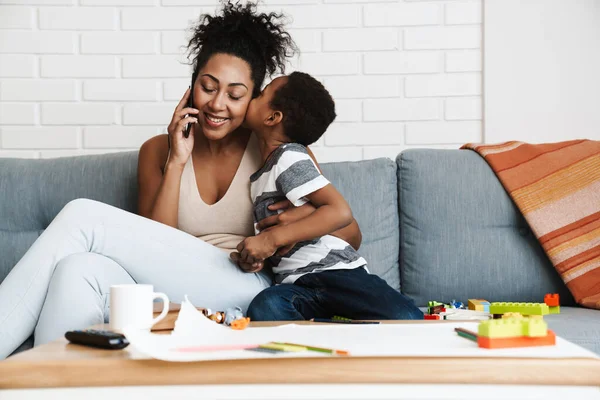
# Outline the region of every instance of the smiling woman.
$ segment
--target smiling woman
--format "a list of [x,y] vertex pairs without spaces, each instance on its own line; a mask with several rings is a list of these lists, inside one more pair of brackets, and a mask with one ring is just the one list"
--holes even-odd
[[219,140],[229,134],[231,127],[237,128],[242,124],[249,102],[252,98],[252,89],[254,85],[251,79],[250,67],[247,62],[235,56],[227,54],[216,54],[199,70],[198,77],[194,83],[193,91],[194,107],[200,111],[198,121],[198,128],[208,140]]
[[[0,358],[6,357],[34,332],[36,346],[61,337],[65,332],[108,321],[110,287],[117,284],[136,283],[153,284],[156,291],[165,293],[173,302],[181,302],[185,294],[197,305],[217,310],[238,306],[245,312],[251,300],[273,282],[266,272],[254,273],[256,266],[230,260],[230,253],[243,240],[254,233],[249,178],[260,167],[261,159],[256,137],[242,125],[251,99],[259,94],[266,76],[283,71],[286,58],[294,53],[296,47],[281,21],[282,15],[259,13],[254,3],[242,5],[226,1],[218,15],[202,15],[193,29],[188,48],[194,76],[193,88],[187,90],[173,112],[167,135],[154,136],[140,147],[138,162],[138,215],[95,201],[78,199],[67,204],[12,270],[0,286]],[[276,206],[289,222],[315,211],[310,204],[296,209],[284,203]],[[353,224],[336,233],[345,240],[358,246],[360,235],[357,224]],[[184,135],[187,124],[191,124],[188,136]],[[193,108],[188,106],[191,96]]]
[[[141,146],[138,163],[138,215],[95,201],[78,199],[67,204],[0,285],[0,358],[6,357],[35,332],[35,346],[54,340],[68,331],[108,321],[109,292],[112,285],[130,283],[152,283],[157,291],[166,293],[172,301],[180,303],[186,293],[196,305],[218,310],[239,306],[245,311],[251,300],[272,282],[267,273],[250,273],[257,265],[236,264],[229,257],[229,252],[254,231],[248,177],[260,167],[260,155],[255,136],[242,125],[250,100],[258,94],[266,76],[283,70],[285,58],[293,54],[295,46],[283,26],[280,15],[258,13],[254,3],[242,5],[225,2],[219,15],[203,15],[194,29],[189,47],[195,79],[192,90],[188,89],[175,109],[166,135],[155,136]],[[274,209],[287,209],[281,214],[289,222],[315,211],[309,204],[295,209],[279,203]],[[358,226],[354,223],[335,234],[358,248],[360,241]],[[188,138],[182,133],[192,123]],[[186,107],[193,92],[193,107]]]

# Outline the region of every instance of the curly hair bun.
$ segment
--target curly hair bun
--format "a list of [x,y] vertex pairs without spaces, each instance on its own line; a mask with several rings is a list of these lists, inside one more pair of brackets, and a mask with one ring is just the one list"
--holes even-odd
[[188,44],[188,58],[192,58],[195,73],[206,64],[212,55],[220,53],[230,54],[246,61],[250,65],[254,84],[254,95],[258,95],[267,73],[271,76],[278,71],[284,73],[286,58],[293,56],[298,49],[289,34],[284,30],[283,14],[257,12],[257,3],[251,2],[244,4],[234,3],[230,0],[221,0],[222,6],[221,12],[216,15],[203,14],[200,18],[198,24],[192,28],[193,35]]

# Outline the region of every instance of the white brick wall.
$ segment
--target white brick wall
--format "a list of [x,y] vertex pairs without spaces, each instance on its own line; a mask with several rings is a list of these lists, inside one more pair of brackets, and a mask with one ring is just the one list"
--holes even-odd
[[[218,0],[0,0],[0,157],[56,157],[137,149],[145,140],[165,130],[175,105],[189,83],[189,68],[184,62],[182,47],[187,43],[187,28],[201,13],[214,11]],[[297,69],[312,73],[326,85],[336,100],[337,120],[312,148],[321,162],[395,156],[401,150],[414,147],[457,148],[461,143],[482,141],[481,72],[482,0],[264,0],[262,10],[282,12],[291,17],[290,32],[301,49],[300,57],[292,61],[290,71]]]

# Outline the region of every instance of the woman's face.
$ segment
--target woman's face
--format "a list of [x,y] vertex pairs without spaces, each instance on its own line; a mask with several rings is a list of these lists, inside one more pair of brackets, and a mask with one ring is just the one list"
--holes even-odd
[[194,105],[200,112],[198,119],[201,129],[206,137],[211,140],[217,140],[221,139],[241,125],[244,119],[248,105],[251,99],[254,86],[251,76],[251,69],[247,62],[237,57],[226,54],[214,54],[199,72],[193,87]]

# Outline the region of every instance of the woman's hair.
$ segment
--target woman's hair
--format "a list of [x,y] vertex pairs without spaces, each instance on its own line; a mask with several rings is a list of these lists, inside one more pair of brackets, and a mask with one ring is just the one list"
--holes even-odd
[[251,77],[254,84],[253,97],[258,96],[267,73],[271,76],[279,70],[282,74],[285,70],[285,59],[291,56],[297,51],[297,47],[285,29],[282,21],[283,15],[272,12],[268,14],[264,13],[257,14],[257,4],[252,2],[242,5],[236,2],[222,0],[222,15],[201,15],[198,24],[191,28],[193,35],[188,44],[188,59],[193,58],[194,75],[203,67],[214,54],[228,54],[241,58],[251,66]]

